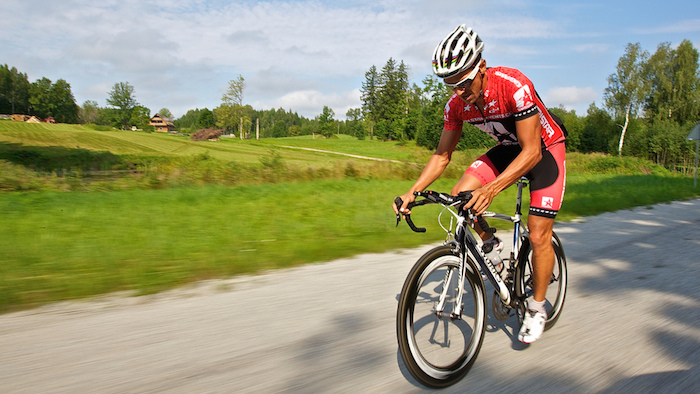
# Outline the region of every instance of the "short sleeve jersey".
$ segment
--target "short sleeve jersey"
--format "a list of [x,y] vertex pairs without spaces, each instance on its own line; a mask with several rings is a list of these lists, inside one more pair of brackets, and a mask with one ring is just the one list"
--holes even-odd
[[566,136],[551,116],[537,94],[531,81],[517,69],[502,67],[487,68],[488,79],[486,88],[483,92],[485,102],[483,113],[474,105],[468,104],[455,94],[446,103],[444,114],[444,128],[453,131],[461,131],[465,121],[475,126],[488,134],[503,145],[518,145],[515,122],[538,114],[541,124],[541,135],[545,148],[564,140]]

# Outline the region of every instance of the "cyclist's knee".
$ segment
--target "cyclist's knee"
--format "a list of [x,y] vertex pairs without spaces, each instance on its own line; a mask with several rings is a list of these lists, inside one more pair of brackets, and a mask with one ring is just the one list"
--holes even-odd
[[553,232],[553,228],[554,220],[547,218],[535,216],[532,216],[528,219],[529,223],[530,240],[534,249],[551,246],[551,240]]
[[470,174],[465,173],[460,180],[453,188],[451,192],[452,195],[456,195],[463,191],[471,191],[476,189],[482,186],[482,185],[478,178]]

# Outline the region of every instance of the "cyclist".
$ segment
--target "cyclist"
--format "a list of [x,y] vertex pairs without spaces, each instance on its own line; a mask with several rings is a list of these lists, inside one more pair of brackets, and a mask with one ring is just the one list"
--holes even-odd
[[[444,126],[438,146],[415,183],[402,198],[402,207],[393,206],[395,213],[410,214],[405,205],[415,201],[414,192],[424,190],[441,175],[448,164],[462,133],[463,122],[468,122],[492,136],[499,143],[471,164],[452,190],[453,195],[472,189],[473,199],[465,206],[480,215],[487,209],[496,195],[524,176],[529,177],[531,199],[528,222],[533,254],[534,297],[529,302],[518,337],[521,342],[530,343],[538,339],[543,332],[546,319],[545,301],[546,291],[554,268],[554,252],[551,242],[554,220],[563,200],[565,184],[565,131],[561,122],[549,113],[537,94],[531,81],[517,69],[502,67],[487,68],[485,59],[481,59],[484,43],[473,30],[460,25],[439,43],[433,54],[433,70],[454,93],[446,104],[444,112]],[[480,229],[476,229],[485,244],[502,250],[502,244],[498,239]]]

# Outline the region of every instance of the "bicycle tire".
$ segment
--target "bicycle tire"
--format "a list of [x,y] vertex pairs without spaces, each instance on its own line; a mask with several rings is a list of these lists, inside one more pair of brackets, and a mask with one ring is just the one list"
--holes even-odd
[[[554,326],[561,314],[564,305],[568,283],[568,272],[565,254],[561,242],[556,234],[553,234],[552,243],[554,249],[555,259],[553,274],[548,288],[546,297],[547,319],[545,325],[545,331]],[[514,276],[516,296],[523,302],[533,294],[532,273],[532,249],[529,238],[525,238],[519,252],[519,257]],[[522,323],[522,317],[523,307],[517,317],[521,325]]]
[[[484,338],[487,312],[483,280],[470,258],[465,279],[462,318],[454,320],[449,317],[455,302],[447,302],[443,315],[439,317],[435,312],[435,306],[448,276],[448,270],[454,272],[447,286],[448,292],[453,289],[452,293],[456,294],[460,257],[450,246],[440,246],[429,251],[416,262],[406,279],[401,292],[397,312],[397,336],[400,353],[405,366],[413,377],[426,386],[437,388],[446,387],[455,383],[466,375],[478,356]],[[427,343],[422,342],[427,336]],[[453,338],[449,334],[457,334]],[[448,353],[456,353],[455,357]]]

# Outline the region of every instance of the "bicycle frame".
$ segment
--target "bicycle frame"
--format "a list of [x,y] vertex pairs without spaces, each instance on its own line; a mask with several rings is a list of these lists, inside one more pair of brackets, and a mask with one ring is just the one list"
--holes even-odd
[[[471,254],[496,290],[503,303],[508,306],[512,303],[511,291],[494,266],[479,247],[473,232],[467,229],[467,224],[476,222],[476,216],[469,211],[461,210],[457,213],[447,209],[457,220],[455,238],[456,245],[462,253],[459,269],[458,285],[460,289],[464,289],[464,280],[468,264],[468,254]],[[515,215],[511,216],[488,211],[484,212],[483,217],[512,222],[514,225],[513,246],[510,254],[508,270],[513,270],[518,256],[514,255],[520,248],[522,240],[528,234],[522,220],[522,189],[529,183],[525,177],[517,181],[516,211]],[[462,297],[463,291],[460,291],[454,301],[455,306],[451,318],[460,320],[462,309]],[[442,315],[446,300],[447,286],[444,287],[435,311],[438,315]],[[453,274],[451,270],[446,273],[445,283],[450,283]]]

